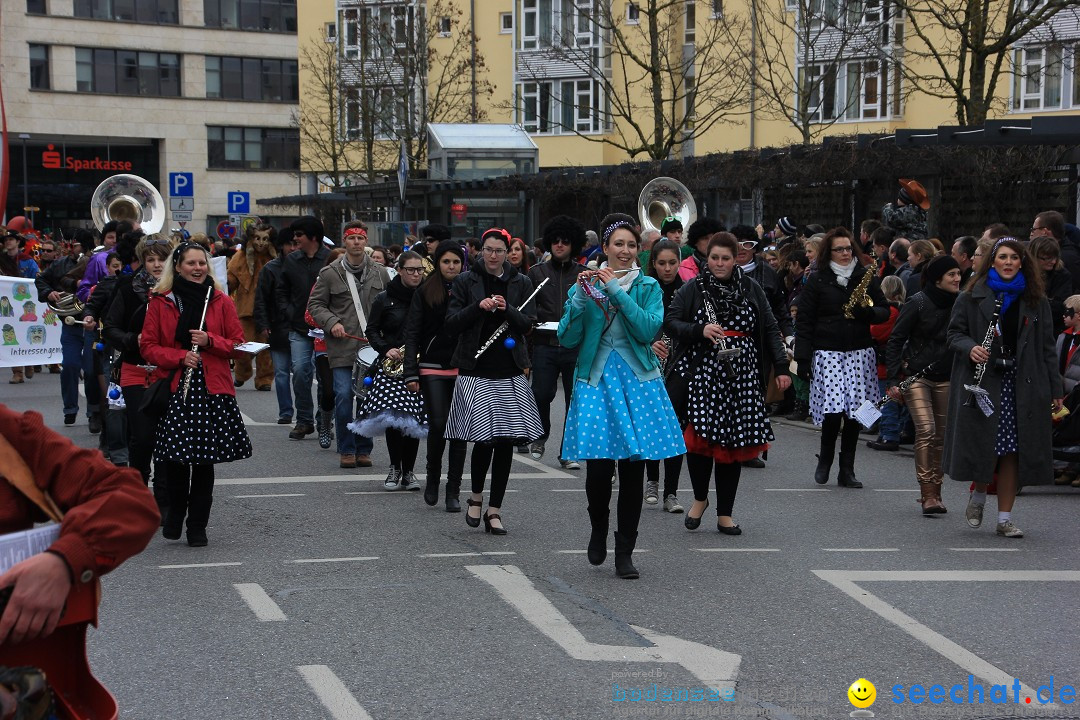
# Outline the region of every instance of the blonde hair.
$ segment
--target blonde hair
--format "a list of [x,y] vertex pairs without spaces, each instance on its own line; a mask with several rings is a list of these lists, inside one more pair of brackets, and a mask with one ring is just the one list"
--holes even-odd
[[896,302],[903,303],[906,298],[906,289],[903,281],[895,275],[891,275],[882,279],[880,285],[883,295],[891,302]]
[[182,255],[189,251],[200,250],[206,255],[208,275],[216,291],[222,291],[210,265],[210,255],[207,249],[196,243],[187,242],[179,245],[170,252],[160,279],[153,289],[154,293],[164,295],[171,292],[177,273],[175,267],[182,259]]
[[1080,311],[1080,295],[1072,295],[1067,298],[1064,302],[1065,307],[1074,311]]

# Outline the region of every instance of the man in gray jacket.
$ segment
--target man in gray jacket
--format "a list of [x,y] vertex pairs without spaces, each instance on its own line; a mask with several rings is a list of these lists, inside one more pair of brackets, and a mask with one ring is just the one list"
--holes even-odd
[[[372,465],[370,454],[374,444],[371,438],[357,437],[346,427],[356,415],[352,383],[352,369],[361,341],[357,339],[365,336],[367,321],[375,297],[384,290],[390,279],[385,267],[369,260],[365,250],[367,243],[366,226],[359,220],[344,225],[342,239],[346,253],[322,269],[308,299],[307,309],[313,319],[324,330],[329,364],[333,379],[338,450],[341,468],[368,467]],[[354,297],[353,289],[360,306],[358,310]]]

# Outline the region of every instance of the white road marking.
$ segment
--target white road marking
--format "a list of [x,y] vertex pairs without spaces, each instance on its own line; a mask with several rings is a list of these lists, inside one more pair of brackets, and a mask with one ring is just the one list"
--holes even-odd
[[501,552],[483,553],[430,553],[426,555],[419,555],[416,557],[478,557],[490,555],[517,555],[517,553],[513,553],[509,551],[499,551]]
[[259,584],[253,583],[234,583],[234,587],[255,615],[259,622],[285,621],[287,618],[281,609]]
[[[278,423],[274,422],[270,423],[266,422],[259,422],[255,421],[249,416],[242,412],[241,413],[241,417],[246,427],[247,426],[268,426],[279,427]],[[288,426],[281,425],[280,427],[287,429]]]
[[218,562],[214,563],[203,563],[181,564],[161,565],[157,566],[161,569],[174,569],[195,568],[214,567],[237,566],[243,565],[241,562]]
[[[562,488],[553,488],[548,490],[551,492],[572,493],[586,492],[586,488],[572,488],[568,489]],[[612,493],[619,492],[619,487],[612,487]]]
[[886,488],[882,489],[873,489],[874,492],[897,492],[912,493],[916,493],[920,492],[919,488]]
[[[1080,571],[1006,571],[1002,570],[980,571],[855,571],[813,570],[815,574],[870,610],[876,613],[961,668],[989,683],[1011,685],[1016,678],[914,619],[856,584],[866,582],[1080,582]],[[1021,682],[1021,689],[1028,696],[1035,697],[1035,690]],[[1043,708],[1055,707],[1054,703],[1047,703]]]
[[[215,486],[230,485],[236,486],[255,485],[265,485],[326,483],[359,482],[374,480],[385,481],[385,473],[373,474],[358,474],[352,473],[339,475],[272,477],[250,478],[224,478],[215,480]],[[541,474],[513,474],[512,479],[544,479],[550,476]],[[507,490],[507,492],[517,492],[517,490]]]
[[334,720],[372,720],[372,718],[357,701],[345,685],[327,665],[305,665],[296,668],[323,705],[330,713]]
[[[585,550],[578,550],[560,550],[556,552],[559,554],[585,554],[589,551]],[[646,553],[651,551],[647,549],[635,549],[633,553]],[[615,551],[611,548],[607,548],[609,553],[613,553]]]
[[260,494],[238,495],[232,497],[235,499],[260,498],[270,498],[293,497],[302,497],[306,495],[303,493],[282,493],[280,494]]
[[[568,472],[561,471],[525,455],[515,452],[513,460],[545,472],[544,477],[578,479],[578,477]],[[517,473],[513,473],[512,477],[518,477]]]
[[1020,551],[1020,548],[998,548],[976,547],[952,547],[948,550],[959,552],[1016,552]]
[[649,647],[602,645],[587,641],[573,625],[532,583],[516,566],[505,565],[466,566],[477,577],[490,584],[502,598],[543,634],[558,645],[573,659],[617,663],[634,662],[654,663],[659,662],[679,664],[697,677],[706,688],[734,688],[741,660],[740,656],[698,643],[671,636],[660,634],[646,628],[631,625],[632,629],[653,644]]
[[304,559],[298,559],[286,561],[292,563],[325,563],[342,562],[365,561],[379,560],[379,556],[359,556],[357,557],[320,558]]
[[702,552],[781,552],[780,548],[696,548],[697,551]]
[[[419,491],[383,490],[373,491],[347,491],[343,494],[350,495],[393,495],[414,496],[419,495]],[[516,493],[520,490],[508,489],[503,492],[510,493]],[[484,489],[483,494],[490,494],[490,489]]]
[[821,548],[822,551],[829,552],[898,552],[899,548]]
[[764,491],[769,492],[831,492],[831,488],[764,488]]

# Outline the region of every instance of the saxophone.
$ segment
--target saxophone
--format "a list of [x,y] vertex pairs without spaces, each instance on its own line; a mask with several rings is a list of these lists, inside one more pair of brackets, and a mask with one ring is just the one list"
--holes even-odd
[[399,349],[401,356],[401,360],[393,360],[388,356],[383,359],[381,367],[385,375],[391,378],[398,379],[402,377],[404,370],[403,366],[405,353],[405,347],[403,344]]
[[867,266],[859,284],[852,293],[844,307],[843,314],[846,319],[853,319],[853,309],[856,307],[873,307],[874,304],[872,298],[868,295],[867,291],[874,274],[871,267]]

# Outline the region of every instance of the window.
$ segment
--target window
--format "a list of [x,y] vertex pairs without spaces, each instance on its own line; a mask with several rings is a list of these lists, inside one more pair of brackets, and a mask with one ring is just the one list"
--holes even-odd
[[297,33],[297,0],[204,0],[205,26],[210,27],[272,32]]
[[711,0],[711,19],[719,19],[723,17],[723,0]]
[[812,29],[817,30],[823,27],[837,27],[840,16],[840,0],[801,0],[800,5],[806,8],[809,14],[809,24]]
[[[360,57],[367,59],[375,59],[394,56],[394,48],[407,49],[418,42],[414,27],[415,17],[413,7],[395,6],[343,10],[341,17],[344,29],[342,51],[346,58],[353,59]],[[440,19],[440,34],[450,33],[449,28],[443,32],[443,24]]]
[[550,47],[552,43],[553,19],[553,7],[552,0],[522,0],[522,15],[521,46],[522,50],[534,50],[540,47]]
[[1080,45],[1076,45],[1073,50],[1072,72],[1073,76],[1072,106],[1080,106],[1080,67],[1077,66],[1080,61]]
[[178,0],[74,0],[73,13],[75,17],[130,22],[169,24],[179,24]]
[[449,37],[451,33],[452,23],[450,17],[441,17],[439,20],[439,32],[442,37]]
[[76,48],[76,89],[80,92],[111,94],[180,97],[180,71],[179,54],[163,53],[93,48]]
[[635,2],[628,2],[626,6],[626,24],[631,25],[636,25],[640,23],[640,8]]
[[839,86],[837,81],[838,71],[836,65],[822,66],[817,64],[798,69],[798,96],[796,100],[797,113],[796,122],[800,124],[805,120],[813,122],[833,121],[837,119],[838,101],[837,93]]
[[358,139],[364,137],[366,126],[370,127],[376,139],[392,139],[401,137],[405,129],[408,112],[408,103],[402,101],[403,89],[390,87],[363,89],[352,87],[347,90],[343,125],[347,139]]
[[30,89],[46,90],[50,88],[49,54],[49,48],[47,45],[35,44],[29,44]]
[[27,0],[27,8],[26,12],[29,14],[38,14],[42,15],[47,14],[46,4],[45,0]]
[[500,13],[500,34],[508,34],[513,32],[513,13]]
[[691,132],[694,128],[694,123],[696,116],[696,107],[695,103],[696,95],[696,81],[694,76],[689,76],[684,78],[685,93],[684,100],[684,129]]
[[298,78],[297,61],[289,60],[206,56],[206,97],[211,98],[271,102],[298,102]]
[[886,60],[860,60],[847,62],[841,65],[811,66],[799,70],[799,87],[807,87],[804,83],[809,83],[806,93],[799,99],[803,103],[799,115],[805,114],[811,122],[855,121],[884,119],[902,116],[901,89],[902,69],[898,62]]
[[598,132],[602,130],[604,97],[599,83],[590,79],[524,82],[518,86],[518,122],[523,125],[527,132],[539,134],[582,133]]
[[263,128],[207,126],[208,148],[208,166],[213,169],[233,168],[277,170],[298,170],[300,165],[300,151],[299,130],[292,128]]
[[694,0],[687,0],[685,7],[684,21],[685,31],[684,44],[692,44],[695,42],[696,26],[696,5]]
[[331,22],[329,23],[325,23],[324,27],[325,31],[325,38],[328,43],[333,43],[337,41],[336,23]]
[[1060,108],[1062,98],[1063,50],[1059,45],[1042,48],[1019,48],[1014,51],[1013,109],[1022,111]]

